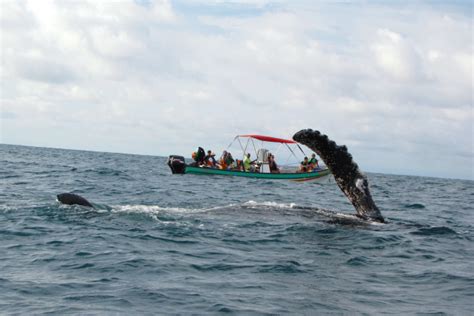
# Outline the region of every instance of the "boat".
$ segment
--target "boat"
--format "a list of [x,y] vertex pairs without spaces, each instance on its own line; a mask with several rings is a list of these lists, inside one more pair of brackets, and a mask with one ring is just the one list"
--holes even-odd
[[[298,172],[298,167],[284,164],[279,173],[271,173],[268,161],[269,149],[263,144],[270,143],[275,143],[288,149],[292,157],[297,158],[295,151],[299,150],[304,156],[306,156],[300,144],[292,140],[261,135],[251,134],[244,135],[237,135],[228,147],[228,150],[234,143],[238,142],[242,151],[242,157],[247,154],[249,148],[253,149],[254,153],[257,158],[255,162],[256,169],[252,171],[245,171],[234,169],[230,170],[200,166],[195,162],[187,164],[183,156],[175,155],[170,155],[167,163],[173,174],[217,175],[226,176],[233,176],[262,179],[282,180],[303,181],[317,180],[326,179],[331,174],[329,169],[325,166],[321,166],[309,172]],[[200,146],[198,150],[200,155],[206,154]],[[256,142],[261,141],[260,147]]]

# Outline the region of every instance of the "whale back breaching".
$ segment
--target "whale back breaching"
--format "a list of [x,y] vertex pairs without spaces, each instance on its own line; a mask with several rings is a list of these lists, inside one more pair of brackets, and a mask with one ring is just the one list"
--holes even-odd
[[60,203],[70,205],[78,205],[90,207],[94,207],[91,203],[81,196],[71,193],[63,193],[58,195],[57,194],[57,199]]
[[355,208],[357,212],[357,216],[367,220],[371,220],[379,222],[384,222],[381,212],[375,204],[371,196],[367,179],[360,171],[357,164],[353,160],[351,155],[347,150],[347,146],[339,146],[333,141],[318,131],[314,131],[310,129],[298,131],[293,137],[294,140],[307,146],[319,155],[326,165],[331,170],[336,182],[340,188],[348,198]]

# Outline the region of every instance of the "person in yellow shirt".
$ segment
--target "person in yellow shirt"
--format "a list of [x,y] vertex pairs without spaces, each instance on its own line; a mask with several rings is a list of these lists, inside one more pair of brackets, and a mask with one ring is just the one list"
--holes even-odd
[[244,170],[245,172],[249,172],[251,167],[251,162],[252,164],[250,157],[251,156],[250,153],[247,153],[244,158],[243,161]]

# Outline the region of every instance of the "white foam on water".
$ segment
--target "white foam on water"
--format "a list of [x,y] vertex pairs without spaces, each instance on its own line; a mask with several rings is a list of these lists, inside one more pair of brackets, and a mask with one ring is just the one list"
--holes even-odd
[[258,202],[251,200],[242,204],[242,206],[247,207],[255,208],[262,207],[267,207],[286,209],[290,208],[291,209],[295,207],[297,205],[294,203],[280,203],[269,201],[262,202]]
[[385,223],[374,221],[367,221],[367,224],[375,226],[383,226],[388,224],[386,223]]
[[115,213],[140,214],[147,215],[157,220],[158,220],[158,215],[162,215],[167,213],[180,214],[184,215],[187,214],[196,214],[229,209],[233,207],[240,207],[256,209],[260,208],[269,209],[267,208],[278,209],[292,209],[297,204],[293,203],[280,203],[269,201],[264,202],[249,201],[239,204],[232,204],[217,206],[206,208],[194,208],[172,207],[164,207],[157,205],[112,205],[110,212]]
[[227,209],[232,207],[239,206],[255,208],[263,207],[266,208],[278,208],[285,209],[292,208],[297,204],[293,203],[279,203],[270,201],[262,202],[248,201],[241,204],[230,204],[211,207],[201,208],[168,207],[164,207],[157,205],[144,205],[140,204],[134,205],[111,205],[112,209],[111,212],[116,213],[142,213],[157,214],[165,212],[168,213],[181,213],[185,214],[194,213],[201,213],[223,209]]
[[112,212],[119,213],[123,212],[126,213],[137,213],[156,214],[163,213],[161,212],[186,214],[193,213],[201,213],[221,209],[231,207],[236,204],[230,204],[225,206],[217,206],[209,208],[191,208],[169,207],[163,207],[156,205],[116,205],[112,206]]
[[191,213],[196,211],[195,209],[191,209],[172,207],[163,207],[156,205],[113,205],[111,212],[114,213],[127,213],[131,214],[135,213],[142,214],[146,214],[151,216],[155,216],[159,214],[164,212],[169,213],[169,212],[174,213]]
[[0,211],[3,213],[7,213],[11,211],[14,211],[16,208],[12,206],[6,205],[0,205]]

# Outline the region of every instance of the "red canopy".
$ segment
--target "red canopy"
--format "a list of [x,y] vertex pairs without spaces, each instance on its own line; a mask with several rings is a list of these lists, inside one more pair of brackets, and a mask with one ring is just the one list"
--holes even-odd
[[267,136],[259,135],[255,135],[252,134],[248,135],[238,135],[238,137],[248,137],[263,141],[269,142],[282,143],[288,143],[292,144],[296,143],[295,141],[291,140],[284,139]]

